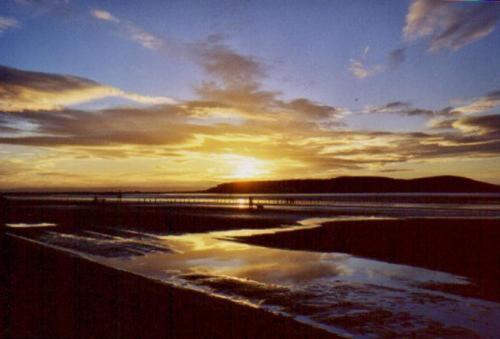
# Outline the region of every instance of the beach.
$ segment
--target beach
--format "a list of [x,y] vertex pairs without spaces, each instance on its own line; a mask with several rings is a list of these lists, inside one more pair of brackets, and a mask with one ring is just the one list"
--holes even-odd
[[0,337],[32,338],[157,338],[228,337],[269,338],[279,336],[307,338],[332,337],[325,332],[261,310],[188,290],[176,288],[132,274],[108,268],[81,258],[68,255],[24,241],[2,238],[2,294]]
[[243,242],[278,248],[323,252],[342,252],[389,262],[427,268],[465,276],[472,278],[477,286],[474,296],[500,301],[500,266],[500,253],[497,248],[500,238],[500,221],[493,219],[416,219],[383,220],[344,221],[325,223],[319,228],[252,236],[239,238]]
[[2,206],[2,337],[180,337],[273,337],[282,336],[304,338],[408,335],[413,336],[492,336],[499,328],[493,319],[500,314],[498,279],[498,259],[499,220],[494,218],[417,218],[312,212],[308,210],[284,211],[268,209],[181,207],[110,203],[106,204],[30,201]]

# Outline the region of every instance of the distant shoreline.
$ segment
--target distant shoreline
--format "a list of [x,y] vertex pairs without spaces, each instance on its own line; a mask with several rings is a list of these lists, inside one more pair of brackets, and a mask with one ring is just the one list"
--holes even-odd
[[222,184],[205,191],[209,193],[500,193],[500,186],[478,181],[463,177],[453,176],[441,176],[427,177],[412,179],[397,179],[386,177],[377,177],[346,176],[327,179],[305,179],[289,180],[267,181],[258,181],[236,182]]
[[438,176],[409,179],[398,179],[387,177],[365,176],[343,176],[329,179],[295,179],[260,181],[242,181],[223,183],[205,190],[182,190],[174,191],[166,190],[104,189],[87,190],[71,189],[49,189],[45,190],[31,189],[12,189],[0,191],[0,195],[10,196],[15,195],[40,195],[91,194],[103,195],[130,194],[196,194],[213,193],[236,194],[320,194],[331,193],[374,194],[391,193],[395,194],[418,193],[443,193],[500,193],[500,185],[493,184],[457,176]]

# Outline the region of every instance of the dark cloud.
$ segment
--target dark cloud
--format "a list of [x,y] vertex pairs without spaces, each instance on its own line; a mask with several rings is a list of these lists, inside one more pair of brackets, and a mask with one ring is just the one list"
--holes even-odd
[[92,80],[80,77],[68,75],[46,73],[21,70],[0,65],[0,110],[13,112],[27,110],[36,110],[59,109],[65,106],[105,97],[110,96],[115,96],[138,102],[149,104],[154,104],[167,102],[171,102],[174,100],[164,97],[149,97],[123,91],[117,88],[100,84]]
[[33,89],[51,92],[63,91],[67,88],[78,89],[84,89],[90,87],[100,86],[97,82],[87,79],[79,77],[66,75],[46,73],[36,72],[21,70],[0,65],[0,83],[2,87],[2,94],[8,88],[13,86],[24,87],[29,87]]
[[490,136],[490,137],[494,135],[500,136],[500,114],[492,114],[494,115],[472,116],[466,117],[459,119],[455,121],[454,126],[462,129],[466,131],[468,130],[477,133]]
[[94,145],[127,144],[166,144],[170,142],[182,142],[186,133],[182,129],[182,120],[178,117],[182,114],[168,106],[155,109],[112,109],[95,112],[76,110],[50,111],[25,111],[14,113],[0,113],[0,119],[4,121],[11,119],[28,122],[36,127],[31,135],[20,137],[4,137],[0,138],[1,143],[42,146]]
[[[490,92],[484,96],[473,99],[461,105],[451,106],[436,110],[432,110],[413,107],[410,103],[398,101],[392,102],[379,106],[371,107],[366,110],[366,113],[392,113],[407,116],[424,116],[429,118],[433,117],[448,118],[456,117],[473,114],[484,113],[492,110],[500,105],[500,90],[496,90]],[[438,126],[446,126],[444,121],[437,122],[433,121],[433,127],[438,128],[446,128]]]
[[436,112],[436,115],[439,116],[445,116],[443,117],[450,116],[457,116],[461,114],[461,112],[457,111],[455,107],[449,106],[448,106]]
[[498,20],[499,14],[498,8],[489,4],[484,4],[457,12],[453,12],[453,16],[443,31],[432,38],[430,49],[433,50],[448,48],[456,50],[466,45],[482,38],[491,33],[494,29]]
[[494,30],[499,17],[499,8],[493,4],[488,3],[482,4],[465,4],[458,2],[449,2],[438,0],[413,0],[406,18],[406,25],[404,29],[404,34],[407,39],[414,39],[431,36],[430,50],[435,51],[446,48],[456,50],[464,46],[487,36]]
[[453,123],[457,120],[455,119],[445,119],[443,120],[439,120],[431,121],[430,126],[428,126],[432,129],[452,129],[453,127]]
[[403,111],[409,109],[411,106],[411,104],[404,102],[397,101],[395,102],[390,102],[382,106],[379,106],[374,108],[370,110],[370,112],[375,113],[386,113]]
[[434,112],[431,110],[422,109],[418,108],[414,108],[410,103],[406,102],[401,102],[397,101],[395,102],[390,102],[384,105],[371,108],[366,112],[373,113],[393,113],[408,116],[426,116],[428,117],[434,115]]
[[453,110],[459,114],[472,114],[486,112],[491,110],[500,105],[500,90],[495,90],[482,97],[477,98],[464,105],[458,106]]
[[304,116],[312,119],[316,118],[321,119],[335,117],[339,116],[342,112],[342,110],[336,107],[315,103],[307,99],[303,98],[299,98],[288,102],[284,102],[280,105],[282,107]]
[[202,43],[198,45],[196,49],[199,60],[199,62],[209,76],[221,81],[224,87],[229,88],[243,88],[255,86],[262,77],[265,76],[265,69],[264,65],[253,57],[240,54],[221,42],[213,43]]

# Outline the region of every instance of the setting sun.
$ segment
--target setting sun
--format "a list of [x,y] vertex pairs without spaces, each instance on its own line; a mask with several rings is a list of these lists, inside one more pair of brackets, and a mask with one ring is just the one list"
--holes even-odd
[[230,178],[245,179],[254,178],[262,175],[267,172],[264,168],[264,162],[255,158],[239,156],[230,161],[230,162],[234,169],[232,174],[231,174]]

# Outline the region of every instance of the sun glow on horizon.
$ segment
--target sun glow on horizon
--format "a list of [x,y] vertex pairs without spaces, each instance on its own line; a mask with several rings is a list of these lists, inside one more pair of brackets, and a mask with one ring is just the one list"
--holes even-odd
[[240,156],[233,156],[235,157],[228,161],[233,169],[231,175],[227,178],[234,179],[250,179],[259,177],[269,172],[265,169],[266,165],[264,161],[250,157]]

